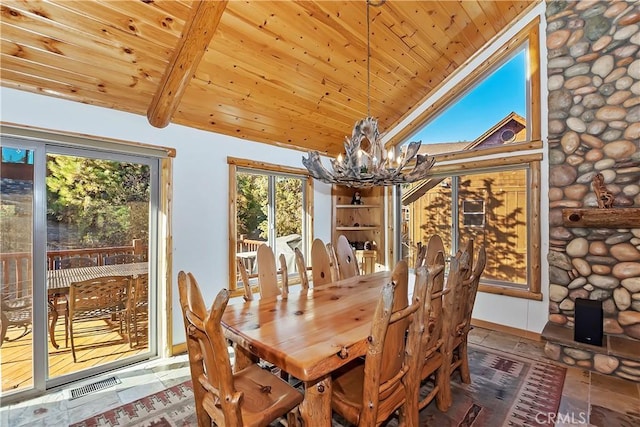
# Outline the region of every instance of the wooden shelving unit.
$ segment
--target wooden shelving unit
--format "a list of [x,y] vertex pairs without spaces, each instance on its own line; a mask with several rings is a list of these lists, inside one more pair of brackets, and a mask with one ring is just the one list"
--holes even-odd
[[[356,189],[334,185],[332,191],[332,242],[335,246],[339,234],[344,234],[351,243],[355,244],[357,249],[356,253],[363,269],[372,271],[376,263],[384,263],[385,234],[384,229],[384,188]],[[376,251],[364,250],[364,242],[375,243]],[[361,204],[351,204],[356,190],[360,193]]]

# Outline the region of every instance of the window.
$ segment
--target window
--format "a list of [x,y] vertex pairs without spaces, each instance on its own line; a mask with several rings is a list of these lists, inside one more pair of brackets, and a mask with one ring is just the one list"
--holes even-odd
[[463,226],[476,227],[485,226],[484,200],[462,200],[463,214]]
[[[435,156],[437,161],[431,179],[402,187],[402,204],[410,210],[408,224],[402,226],[405,230],[403,248],[417,248],[419,243],[426,243],[432,234],[438,233],[453,254],[469,238],[487,247],[487,264],[480,285],[481,291],[540,300],[540,230],[539,221],[541,141],[539,98],[538,20],[536,20],[469,75],[425,112],[422,127],[405,132],[406,141],[422,140],[424,152]],[[414,254],[410,250],[402,254],[412,260]],[[526,149],[530,154],[521,154]]]
[[[312,188],[312,181],[303,170],[245,160],[229,158],[230,172],[230,196],[233,200],[230,225],[230,271],[237,271],[235,259],[240,258],[250,275],[257,273],[255,259],[258,246],[265,243],[273,248],[276,259],[281,254],[285,255],[289,274],[297,272],[294,249],[299,248],[305,255],[310,247],[310,212]],[[230,289],[236,289],[239,278],[231,276]]]

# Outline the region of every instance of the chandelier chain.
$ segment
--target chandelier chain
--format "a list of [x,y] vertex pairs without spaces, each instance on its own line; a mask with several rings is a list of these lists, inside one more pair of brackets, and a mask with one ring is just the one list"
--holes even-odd
[[[382,5],[386,0],[366,0],[366,27],[367,59],[367,117],[355,123],[351,137],[345,137],[345,151],[344,156],[340,155],[331,161],[332,171],[328,170],[323,166],[320,154],[316,151],[308,151],[308,158],[302,157],[302,162],[313,178],[329,184],[343,185],[356,188],[364,188],[376,186],[389,186],[410,183],[427,178],[436,158],[432,156],[418,154],[422,142],[414,141],[404,145],[398,154],[394,146],[387,151],[378,128],[378,122],[371,114],[371,81],[370,6],[378,7]],[[406,168],[410,162],[413,166],[412,169]]]
[[371,56],[370,47],[370,2],[371,1],[367,0],[366,14],[367,26],[367,116],[370,117],[371,115],[371,108],[370,101],[371,97],[370,90],[371,83],[370,82],[370,60]]

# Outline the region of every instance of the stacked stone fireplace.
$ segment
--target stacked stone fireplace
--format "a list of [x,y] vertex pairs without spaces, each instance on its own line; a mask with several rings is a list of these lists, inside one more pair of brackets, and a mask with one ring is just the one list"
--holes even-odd
[[[612,209],[621,209],[621,215],[640,207],[640,1],[547,1],[547,20],[549,132],[549,193],[550,251],[548,255],[550,287],[549,321],[542,336],[547,339],[546,354],[567,364],[578,366],[640,382],[640,222],[622,227],[610,226],[605,214],[602,226],[570,227],[563,218],[563,210],[575,208],[599,210],[598,201],[592,186],[594,175],[602,174],[607,190],[616,197]],[[600,300],[603,304],[605,344],[602,348],[573,342],[574,311],[576,298]],[[596,219],[599,212],[591,212]]]

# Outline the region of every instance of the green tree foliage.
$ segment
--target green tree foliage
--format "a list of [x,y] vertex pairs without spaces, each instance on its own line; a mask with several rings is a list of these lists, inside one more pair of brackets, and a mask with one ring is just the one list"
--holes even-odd
[[237,231],[239,235],[245,235],[247,239],[266,240],[267,236],[262,236],[261,230],[265,228],[268,219],[267,215],[268,193],[268,176],[262,175],[243,173],[237,173]]
[[[133,206],[147,211],[150,192],[150,172],[148,166],[121,162],[60,155],[50,155],[47,162],[48,174],[46,179],[48,215],[50,219],[66,225],[68,229],[73,230],[81,247],[95,247],[131,244],[132,231],[132,217],[138,218],[133,222],[140,223],[140,215],[146,217],[142,221],[147,225],[143,231],[135,230],[133,237],[147,238],[148,212],[132,212]],[[134,202],[148,202],[143,204]],[[141,228],[139,224],[134,228]]]
[[[269,180],[267,175],[243,173],[237,173],[237,231],[239,235],[244,235],[247,239],[264,240],[268,239],[268,204]],[[276,177],[276,232],[277,236],[302,233],[302,182],[299,178]]]
[[276,228],[277,236],[284,236],[292,234],[297,234],[302,235],[302,196],[303,192],[302,185],[302,180],[297,178],[281,177],[277,179],[276,188],[276,207],[277,211],[276,224]]

